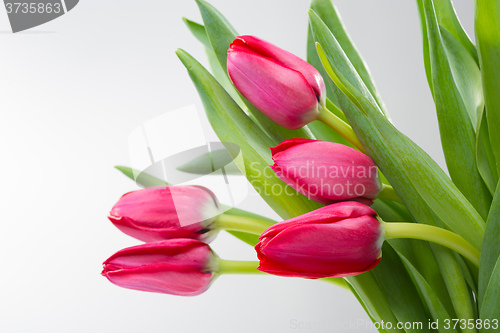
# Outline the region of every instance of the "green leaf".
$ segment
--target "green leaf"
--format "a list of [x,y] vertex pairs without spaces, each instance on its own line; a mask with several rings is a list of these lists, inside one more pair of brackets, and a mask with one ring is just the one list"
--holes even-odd
[[210,43],[220,63],[222,68],[227,69],[227,51],[229,46],[238,34],[234,28],[220,12],[208,3],[202,0],[196,0],[198,6],[202,15],[202,16]]
[[241,156],[232,156],[239,168],[262,197],[282,218],[289,218],[300,215],[320,207],[322,205],[308,199],[304,195],[299,195],[293,190],[287,186],[273,173],[266,170],[272,161],[269,147],[274,144],[261,130],[240,108],[208,71],[186,52],[178,49],[177,54],[185,66],[202,100],[208,118],[214,130],[221,141],[237,144],[241,150]]
[[345,95],[337,96],[340,103],[353,128],[370,155],[393,186],[412,214],[418,222],[436,225],[440,225],[442,220],[446,225],[466,239],[480,250],[484,233],[484,221],[474,208],[433,160],[418,146],[394,127],[379,111],[369,99],[369,93],[333,36],[317,15],[312,12],[310,14],[312,28],[318,44],[325,45],[324,64],[328,66],[327,71]]
[[257,244],[259,240],[259,236],[242,232],[227,230],[225,231],[228,232],[228,233],[241,240],[249,245],[253,247]]
[[339,134],[333,130],[327,125],[320,121],[313,121],[307,125],[313,136],[318,140],[333,142],[343,144],[352,147],[352,144]]
[[[276,221],[262,216],[257,214],[246,211],[236,208],[231,208],[225,205],[222,205],[225,212],[225,214],[245,217],[259,219],[271,223],[276,223]],[[226,230],[229,233],[243,241],[253,247],[257,244],[259,240],[259,236],[257,235],[244,233],[242,232]]]
[[[372,320],[374,322],[382,323],[381,321],[393,323],[393,329],[389,330],[389,332],[404,332],[404,330],[395,328],[398,321],[394,314],[390,304],[377,283],[377,282],[371,270],[358,276],[349,277],[345,278],[351,287],[354,294],[363,306],[365,310]],[[383,332],[383,329],[378,331]]]
[[[383,258],[377,266],[372,272],[377,282],[387,299],[395,316],[399,322],[408,323],[420,322],[421,323],[426,323],[429,316],[424,306],[420,300],[419,294],[399,257],[391,246],[386,242],[382,248]],[[422,325],[422,327],[418,327],[405,328],[405,332],[430,332],[428,325]]]
[[232,161],[233,161],[232,157],[226,149],[220,149],[203,153],[202,155],[196,157],[192,160],[182,165],[177,167],[177,169],[183,172],[194,174],[208,174],[214,171],[219,169],[224,168],[225,174],[234,175],[241,175],[240,171]]
[[[308,27],[307,46],[307,53],[306,58],[309,63],[318,70],[323,78],[328,77],[317,55],[315,46],[315,42],[313,37],[312,32],[310,27]],[[338,102],[335,97],[334,90],[337,89],[332,83],[325,79],[325,85],[327,93],[327,97],[334,105],[338,106]],[[345,116],[343,115],[343,120],[345,120]]]
[[129,167],[123,166],[115,166],[115,168],[122,172],[126,176],[136,182],[139,186],[146,187],[155,186],[168,185],[168,183],[163,180],[153,176],[149,174]]
[[[406,239],[393,239],[388,241],[394,250],[402,257],[401,259],[409,262],[419,273],[425,280],[428,285],[433,289],[440,301],[445,307],[448,313],[452,314],[452,318],[456,318],[454,315],[454,309],[443,278],[439,272],[439,266],[436,261],[434,253],[432,251],[428,242]],[[382,219],[386,222],[401,222],[399,221],[413,222],[413,218],[406,209],[402,205],[386,200],[377,199],[372,206],[377,212]],[[386,256],[382,260],[389,260]],[[412,275],[412,270],[408,272]]]
[[206,47],[211,49],[212,47],[208,38],[205,27],[203,25],[185,18],[183,18],[183,20],[186,25],[193,35]]
[[478,169],[488,189],[493,196],[498,182],[498,175],[496,167],[495,157],[493,155],[493,151],[490,142],[487,121],[483,111],[479,116],[479,121],[478,130],[476,134],[476,157],[477,161]]
[[273,224],[277,223],[275,220],[250,212],[233,207],[232,208],[228,206],[223,204],[222,206],[225,212],[225,214],[238,216],[252,218],[264,221]]
[[416,285],[418,286],[421,296],[424,300],[431,314],[433,319],[438,319],[440,324],[438,331],[443,333],[454,332],[458,332],[454,329],[445,329],[443,324],[446,319],[452,320],[451,319],[455,318],[453,314],[451,316],[446,309],[437,293],[440,290],[433,289],[426,279],[422,275],[412,264],[405,256],[398,252],[401,258],[407,269],[412,276]]
[[429,53],[429,45],[427,27],[425,14],[423,0],[417,0],[417,3],[420,21],[422,33],[422,39],[423,55],[424,65],[427,81],[432,94],[433,94],[433,87],[431,71],[431,67]]
[[189,29],[192,33],[205,47],[205,49],[212,73],[217,80],[237,103],[240,107],[246,109],[246,104],[241,98],[238,91],[235,88],[227,75],[226,70],[222,68],[209,40],[204,26],[200,24],[190,20],[183,18],[184,21]]
[[484,321],[488,320],[491,321],[497,319],[496,328],[492,328],[488,329],[483,328],[480,332],[498,332],[498,321],[500,317],[500,307],[498,306],[498,302],[500,298],[500,258],[496,263],[491,274],[491,278],[487,288],[484,295],[480,312],[480,318]]
[[500,94],[498,93],[500,89],[500,2],[496,0],[476,0],[476,9],[475,24],[476,42],[478,46],[480,67],[485,98],[486,114],[491,145],[496,161],[497,171],[500,171]]
[[[434,0],[436,13],[439,25],[451,33],[455,38],[466,50],[474,60],[478,64],[477,50],[461,25],[456,15],[456,13],[450,0]],[[427,27],[424,8],[423,0],[417,0],[418,9],[422,32],[424,63],[427,80],[432,93],[433,91],[433,86],[431,76],[429,51],[429,47]]]
[[429,45],[430,68],[435,101],[443,150],[450,176],[458,188],[473,205],[483,218],[487,216],[491,199],[490,193],[484,183],[477,167],[476,158],[476,138],[474,130],[478,120],[478,114],[483,108],[482,90],[479,70],[476,63],[454,36],[444,29],[440,30],[431,0],[424,0],[424,9],[426,20]]
[[[450,295],[457,318],[464,319],[476,319],[475,312],[476,305],[468,288],[467,281],[463,274],[460,264],[456,259],[454,252],[439,245],[431,244],[430,246],[435,254],[440,270],[446,285],[447,290]],[[477,332],[474,328],[472,329],[468,328],[461,331],[464,332]]]
[[[227,77],[227,52],[231,43],[237,35],[236,31],[219,11],[203,0],[196,0],[203,19],[207,35],[213,50],[223,72]],[[300,129],[294,130],[287,129],[276,124],[261,112],[240,94],[238,95],[246,106],[246,111],[254,118],[265,133],[274,140],[274,145],[291,138],[304,138],[315,139],[307,126]],[[221,82],[220,78],[217,79]]]
[[[475,131],[477,130],[479,116],[482,112],[484,108],[484,98],[482,86],[480,69],[475,61],[467,51],[449,31],[440,26],[440,31],[443,45],[456,87],[461,97]],[[434,29],[428,33],[437,33]]]
[[[310,7],[321,19],[326,25],[336,38],[339,43],[359,75],[383,112],[387,115],[387,111],[373,79],[369,71],[368,67],[350,38],[336,9],[331,0],[312,0]],[[307,47],[307,59],[312,65],[319,69],[323,77],[327,77],[317,55],[314,40],[310,26],[309,29]],[[329,96],[334,103],[337,99],[329,93]],[[332,87],[327,84],[327,88],[336,90],[335,86]]]
[[[479,275],[479,286],[478,299],[481,310],[484,306],[483,301],[491,283],[491,292],[500,286],[500,278],[498,270],[494,276],[495,266],[499,266],[500,250],[500,186],[498,186],[495,193],[487,221],[487,225],[483,248],[481,253]],[[494,318],[500,318],[500,313]],[[498,308],[498,302],[495,306]]]
[[[447,312],[451,314],[451,318],[456,318],[453,306],[444,280],[439,271],[439,267],[436,261],[435,256],[427,242],[405,239],[393,239],[388,241],[392,248],[396,251],[403,261],[407,261],[411,265],[413,269],[418,271],[420,276],[425,280],[425,282],[433,291],[434,296],[438,298],[440,304],[444,306]],[[393,221],[396,222],[402,221],[413,222],[412,218],[405,209],[396,209],[397,206],[404,207],[401,205],[385,200],[377,199],[372,206],[383,220],[387,222]],[[393,265],[389,258],[384,251],[383,259],[389,265]],[[403,285],[403,291],[406,285],[411,285],[412,281],[408,280]],[[425,290],[420,290],[421,285],[414,283],[419,289],[419,293],[425,293]],[[390,275],[393,274],[389,268],[385,273]],[[383,277],[382,275],[381,279],[392,279],[392,277]],[[412,280],[419,278],[412,276]],[[412,270],[407,271],[412,275]],[[396,265],[400,265],[398,259]],[[400,290],[397,294],[404,292]],[[440,317],[434,317],[436,320]]]
[[454,8],[451,0],[433,0],[437,18],[440,26],[441,26],[451,33],[455,38],[467,51],[477,64],[478,62],[478,57],[476,48],[460,23]]

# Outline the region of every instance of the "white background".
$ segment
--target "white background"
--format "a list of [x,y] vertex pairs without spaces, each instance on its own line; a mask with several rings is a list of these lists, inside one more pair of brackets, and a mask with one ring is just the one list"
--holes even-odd
[[[118,164],[129,165],[128,138],[131,132],[147,120],[183,106],[194,104],[201,108],[198,96],[184,68],[173,52],[180,46],[205,63],[203,49],[190,34],[181,20],[182,15],[200,22],[200,16],[194,1],[109,1],[86,0],[59,19],[23,33],[11,34],[6,13],[0,9],[0,144],[2,177],[0,191],[0,332],[292,332],[365,332],[366,315],[350,293],[318,281],[272,277],[222,276],[204,295],[188,298],[126,290],[113,285],[100,275],[101,263],[114,251],[139,243],[118,231],[105,217],[122,193],[136,189],[136,185],[112,168]],[[368,63],[395,124],[444,166],[434,108],[424,75],[419,20],[414,0],[336,0],[336,4],[353,39]],[[212,0],[213,4],[229,19],[240,33],[257,35],[303,57],[305,52],[308,1]],[[213,246],[224,259],[254,259],[253,250],[230,236],[221,234]],[[459,0],[457,9],[467,30],[473,31],[473,2]],[[244,207],[263,214],[273,214],[255,196],[251,196]],[[364,322],[360,327],[337,328],[358,321]],[[164,131],[183,131],[174,125]]]

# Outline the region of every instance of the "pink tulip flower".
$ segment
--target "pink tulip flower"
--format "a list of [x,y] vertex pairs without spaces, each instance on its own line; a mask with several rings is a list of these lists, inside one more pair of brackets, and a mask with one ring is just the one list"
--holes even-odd
[[366,155],[352,148],[341,144],[322,141],[303,139],[289,139],[275,147],[271,148],[272,156],[274,163],[271,167],[278,177],[291,187],[313,200],[326,204],[347,200],[354,200],[369,204],[376,198],[382,188],[377,167],[373,161]]
[[112,209],[108,218],[118,228],[126,234],[146,242],[151,242],[174,238],[190,238],[208,241],[213,234],[211,226],[217,215],[221,213],[217,199],[211,191],[204,187],[187,185],[185,186],[161,186],[151,187],[128,193],[122,196]]
[[124,249],[116,253],[104,262],[102,274],[112,283],[122,287],[136,290],[186,296],[198,295],[207,290],[214,277],[210,267],[214,259],[214,255],[209,246],[200,241],[192,239],[171,239],[164,241],[144,244]]
[[246,98],[268,117],[279,125],[291,129],[300,128],[317,118],[320,105],[324,105],[326,97],[326,90],[324,81],[319,72],[312,66],[305,61],[290,53],[268,42],[253,36],[239,36],[232,43],[228,51],[227,64],[228,73],[234,85],[240,92]]
[[361,274],[375,267],[381,259],[381,249],[384,239],[384,234],[380,222],[375,218],[376,212],[368,206],[358,202],[339,202],[274,225],[269,228],[260,236],[260,240],[255,248],[260,261],[259,270],[278,276],[310,278],[343,277]]

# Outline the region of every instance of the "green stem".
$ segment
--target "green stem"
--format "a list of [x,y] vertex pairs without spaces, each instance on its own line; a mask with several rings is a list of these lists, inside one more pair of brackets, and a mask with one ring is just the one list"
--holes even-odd
[[238,261],[218,259],[217,262],[217,267],[218,265],[217,272],[220,274],[267,274],[256,269],[259,267],[259,261]]
[[329,126],[357,148],[357,149],[366,154],[366,151],[353,130],[352,127],[325,107],[319,106],[319,114],[317,119]]
[[268,228],[273,224],[265,221],[253,218],[225,214],[221,214],[217,216],[215,223],[216,228],[227,230],[238,231],[253,234],[260,235]]
[[460,236],[448,230],[437,227],[424,224],[412,223],[387,223],[383,222],[382,225],[387,239],[396,238],[407,238],[423,240],[432,242],[446,247],[457,252],[470,261],[476,266],[479,267],[480,252],[464,239]]
[[318,280],[323,281],[337,286],[349,291],[351,291],[351,290],[347,282],[342,278],[323,278]]
[[[267,273],[257,270],[259,263],[258,261],[241,261],[225,260],[218,258],[217,261],[217,272],[220,274],[267,274]],[[350,291],[350,288],[346,281],[342,278],[324,278],[320,280],[337,286]]]
[[388,199],[389,200],[403,204],[402,200],[401,199],[395,191],[393,187],[389,185],[385,184],[382,184],[382,188],[379,194],[378,193],[378,198]]

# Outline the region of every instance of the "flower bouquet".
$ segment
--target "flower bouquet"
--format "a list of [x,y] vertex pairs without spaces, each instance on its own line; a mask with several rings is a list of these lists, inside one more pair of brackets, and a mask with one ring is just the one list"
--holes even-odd
[[[131,289],[188,296],[201,294],[220,274],[269,274],[320,280],[350,290],[362,305],[380,332],[486,332],[499,330],[500,307],[500,192],[497,188],[500,167],[500,2],[491,0],[476,0],[475,46],[460,24],[450,0],[417,0],[422,30],[425,70],[436,108],[447,173],[422,149],[394,127],[366,66],[347,34],[333,4],[328,0],[312,0],[310,11],[306,61],[258,37],[238,34],[226,18],[206,1],[197,0],[204,24],[185,19],[186,26],[206,48],[211,72],[183,50],[176,51],[198,91],[211,126],[242,173],[270,207],[283,219],[279,222],[221,203],[209,188],[193,185],[171,185],[144,172],[125,167],[117,168],[145,188],[125,194],[112,209],[109,218],[121,231],[146,243],[119,251],[104,262],[103,274],[114,284]],[[222,229],[255,247],[257,261],[222,260],[208,245]],[[223,163],[223,154],[211,153],[210,163]]]

